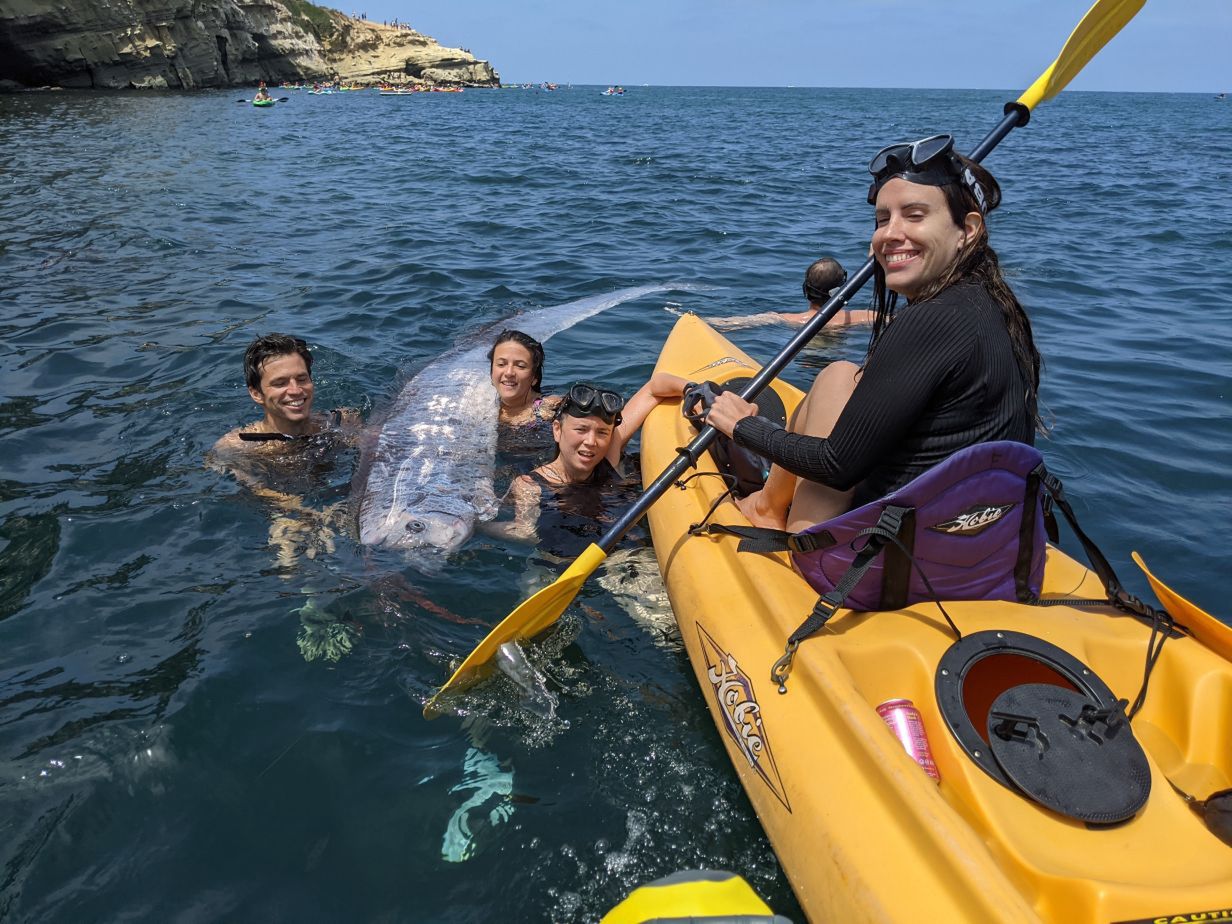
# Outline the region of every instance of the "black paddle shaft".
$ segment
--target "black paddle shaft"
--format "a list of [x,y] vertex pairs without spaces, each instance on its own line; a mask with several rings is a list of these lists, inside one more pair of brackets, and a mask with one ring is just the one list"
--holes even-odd
[[[777,355],[754,376],[739,395],[745,400],[752,402],[770,382],[782,372],[835,314],[846,305],[873,275],[876,260],[870,256],[856,274],[849,279],[801,329]],[[688,446],[678,449],[678,458],[654,480],[638,500],[596,543],[608,555],[624,536],[645,514],[651,505],[688,469],[695,466],[697,459],[716,437],[717,430],[707,424]],[[1019,102],[1006,103],[1004,118],[968,156],[979,163],[1016,127],[1027,125],[1031,111]]]

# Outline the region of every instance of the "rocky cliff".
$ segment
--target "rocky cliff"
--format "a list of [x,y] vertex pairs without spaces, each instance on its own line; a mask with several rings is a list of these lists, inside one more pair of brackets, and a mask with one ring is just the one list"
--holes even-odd
[[363,21],[298,0],[0,0],[0,87],[52,85],[75,88],[159,88],[186,89],[336,77],[350,83],[388,82],[484,86],[499,84],[494,68],[462,49],[446,48],[416,32]]

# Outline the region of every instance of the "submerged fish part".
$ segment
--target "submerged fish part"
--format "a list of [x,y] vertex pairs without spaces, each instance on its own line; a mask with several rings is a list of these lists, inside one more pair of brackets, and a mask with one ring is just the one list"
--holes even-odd
[[456,809],[447,823],[442,845],[441,857],[448,862],[462,862],[474,856],[476,831],[472,823],[472,813],[479,813],[488,802],[495,799],[496,803],[484,816],[480,815],[480,822],[496,825],[508,820],[515,810],[511,800],[513,773],[502,769],[496,756],[471,746],[464,759],[462,782],[450,789],[450,794],[473,790],[472,794]]
[[[446,558],[472,536],[476,522],[494,517],[499,504],[493,489],[499,399],[491,385],[486,353],[491,345],[487,336],[482,343],[452,349],[420,371],[399,393],[375,440],[365,448],[353,497],[358,497],[358,536],[363,545],[392,547],[404,553],[411,567],[430,573],[439,570]],[[676,284],[640,286],[521,314],[504,322],[542,341],[580,321],[619,304],[654,292],[694,287]]]
[[683,641],[659,569],[653,548],[616,549],[605,559],[597,577],[599,585],[609,592],[630,617],[652,636],[657,646],[676,651],[683,649]]

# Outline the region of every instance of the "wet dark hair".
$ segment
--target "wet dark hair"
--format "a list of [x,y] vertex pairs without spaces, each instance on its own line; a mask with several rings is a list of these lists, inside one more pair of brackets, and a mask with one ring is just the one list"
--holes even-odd
[[303,358],[307,370],[310,376],[313,359],[306,342],[302,339],[283,334],[274,333],[255,338],[245,352],[244,364],[246,383],[250,389],[261,392],[262,365],[268,360],[279,356],[296,354]]
[[822,257],[811,264],[806,271],[803,284],[803,293],[810,303],[820,305],[828,300],[832,289],[842,284],[846,280],[847,272],[834,257]]
[[[959,281],[966,280],[980,284],[1000,307],[1018,365],[1028,389],[1028,407],[1038,430],[1045,429],[1038,413],[1038,391],[1042,359],[1034,343],[1030,319],[1002,275],[997,255],[989,243],[987,215],[1001,203],[1000,186],[988,170],[963,155],[952,153],[957,173],[952,182],[940,187],[952,220],[961,229],[969,212],[984,213],[980,231],[968,241],[937,279],[922,288],[913,301],[917,303],[933,298]],[[891,320],[897,307],[898,295],[887,287],[881,263],[875,263],[873,296],[875,315],[868,354],[872,354],[879,338]],[[960,176],[964,169],[977,184],[987,209],[982,209],[976,194]]]
[[545,352],[541,343],[523,332],[512,329],[505,329],[499,333],[487,355],[491,370],[496,347],[503,343],[510,342],[518,343],[530,352],[532,361],[532,387],[536,392],[541,391],[542,374],[545,361]]

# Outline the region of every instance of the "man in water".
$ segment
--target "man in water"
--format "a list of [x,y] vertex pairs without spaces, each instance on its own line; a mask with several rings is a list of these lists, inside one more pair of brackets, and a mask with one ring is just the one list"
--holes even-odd
[[[245,352],[244,367],[249,396],[263,410],[263,418],[232,430],[218,440],[207,457],[208,465],[231,475],[257,495],[273,502],[280,509],[271,527],[271,541],[279,550],[279,562],[285,566],[293,565],[300,547],[314,537],[327,551],[333,551],[331,526],[341,509],[314,510],[303,502],[303,492],[312,488],[312,472],[337,451],[338,445],[350,445],[362,424],[357,411],[342,408],[327,414],[313,414],[312,354],[304,340],[283,334],[271,334],[254,339]],[[308,543],[303,551],[315,558],[316,547]]]
[[[825,256],[812,263],[807,269],[802,288],[809,305],[806,311],[795,313],[777,313],[782,322],[799,326],[806,324],[824,305],[831,297],[832,290],[846,282],[847,272],[834,257]],[[858,324],[871,323],[873,319],[873,312],[868,310],[852,310],[844,308],[827,323],[826,327],[835,328]]]
[[246,350],[244,363],[246,383],[250,397],[265,412],[262,419],[229,432],[216,443],[213,452],[215,456],[224,456],[255,449],[266,450],[315,435],[328,427],[350,432],[359,424],[358,414],[349,409],[336,410],[329,415],[312,415],[312,407],[314,391],[311,373],[313,358],[304,340],[281,334],[270,334],[254,340]]

